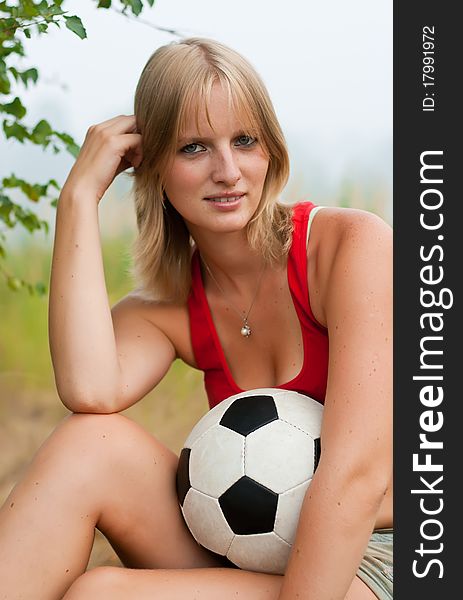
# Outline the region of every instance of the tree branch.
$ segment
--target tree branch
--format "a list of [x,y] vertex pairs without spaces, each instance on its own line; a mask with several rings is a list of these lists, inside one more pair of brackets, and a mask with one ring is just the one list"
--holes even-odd
[[111,8],[112,11],[134,22],[138,22],[147,26],[164,32],[169,33],[178,37],[184,37],[184,34],[174,29],[163,27],[150,22],[143,19],[139,17],[134,17],[128,14],[123,12],[123,10],[112,7]]

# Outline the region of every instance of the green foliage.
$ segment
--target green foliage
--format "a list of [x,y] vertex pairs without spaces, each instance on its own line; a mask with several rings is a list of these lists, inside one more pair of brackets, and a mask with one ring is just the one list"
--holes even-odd
[[[81,39],[85,39],[87,35],[84,25],[79,17],[65,10],[68,0],[0,0],[0,113],[1,129],[6,140],[13,140],[22,144],[29,143],[39,146],[44,150],[51,148],[54,154],[65,151],[76,157],[81,149],[68,133],[57,131],[45,118],[30,126],[23,121],[27,114],[27,108],[21,98],[21,90],[39,82],[39,70],[33,66],[20,70],[12,64],[18,57],[22,58],[26,57],[25,40],[48,33],[49,27],[54,26],[59,28],[63,26]],[[10,190],[16,188],[29,201],[35,203],[49,201],[52,207],[56,207],[57,198],[50,195],[53,190],[59,191],[60,187],[54,179],[44,184],[27,182],[17,178],[13,174],[0,180],[0,276],[9,289],[15,291],[26,289],[33,295],[46,293],[46,287],[41,281],[34,285],[8,271],[5,266],[5,260],[7,256],[5,232],[11,230],[20,225],[32,234],[40,230],[48,233],[48,223],[39,219],[33,210],[25,208],[11,197]],[[128,12],[137,17],[146,5],[153,6],[155,0],[94,0],[99,8],[117,10],[127,16]]]
[[82,39],[84,39],[87,37],[85,28],[84,28],[82,23],[79,17],[73,16],[68,17],[64,16],[66,27],[71,31],[77,35]]

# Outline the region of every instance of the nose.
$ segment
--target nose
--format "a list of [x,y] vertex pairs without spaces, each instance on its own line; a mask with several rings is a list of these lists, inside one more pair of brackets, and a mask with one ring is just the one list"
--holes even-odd
[[222,183],[228,186],[234,186],[241,177],[241,169],[237,157],[234,153],[232,148],[228,147],[218,150],[215,154],[213,163],[212,178],[215,183]]

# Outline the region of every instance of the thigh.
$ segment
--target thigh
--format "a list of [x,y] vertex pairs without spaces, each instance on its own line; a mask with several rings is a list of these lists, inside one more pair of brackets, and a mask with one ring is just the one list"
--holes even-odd
[[[104,567],[90,571],[77,580],[62,600],[99,600],[103,597],[113,600],[151,600],[158,597],[167,600],[234,600],[238,597],[244,600],[278,600],[283,578],[279,575],[272,575],[228,568],[214,568],[174,570],[139,570]],[[375,595],[365,585],[361,580],[355,577],[345,600],[377,600]]]
[[158,597],[167,600],[234,600],[238,597],[244,600],[277,600],[281,586],[282,576],[257,573],[228,568],[210,568],[173,570],[138,570],[113,567],[102,567],[88,572],[78,579],[68,591],[62,600],[100,600],[100,598],[111,598],[111,600],[151,600]]
[[361,580],[357,575],[354,579],[344,600],[378,600],[378,598],[372,590],[368,587],[366,583]]

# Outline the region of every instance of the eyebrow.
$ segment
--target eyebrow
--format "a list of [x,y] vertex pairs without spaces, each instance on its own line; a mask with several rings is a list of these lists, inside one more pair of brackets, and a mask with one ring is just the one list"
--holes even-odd
[[[199,135],[192,135],[190,136],[183,136],[178,139],[178,143],[181,144],[185,143],[185,142],[194,140],[195,141],[208,142],[212,141],[212,138],[208,137],[203,137]],[[232,134],[232,138],[238,137],[238,136],[243,134],[246,130],[243,128],[241,129],[236,131]]]

